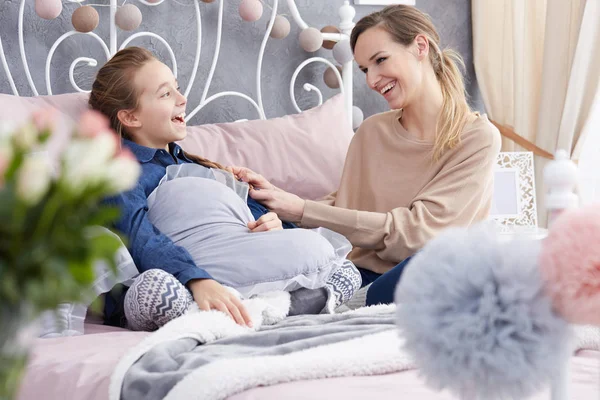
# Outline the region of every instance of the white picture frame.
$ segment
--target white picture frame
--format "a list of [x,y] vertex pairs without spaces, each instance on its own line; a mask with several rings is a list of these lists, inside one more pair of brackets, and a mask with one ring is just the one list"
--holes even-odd
[[503,226],[514,226],[537,227],[537,206],[533,152],[501,152],[498,156],[494,179],[494,191],[492,203],[491,219]]

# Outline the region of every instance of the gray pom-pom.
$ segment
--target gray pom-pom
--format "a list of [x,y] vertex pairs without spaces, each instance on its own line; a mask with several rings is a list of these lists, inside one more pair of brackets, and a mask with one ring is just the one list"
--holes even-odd
[[501,242],[491,226],[481,224],[469,229],[455,228],[447,230],[429,243],[409,263],[396,290],[397,323],[405,340],[404,349],[414,357],[428,385],[439,390],[448,389],[464,399],[523,399],[536,392],[558,377],[561,364],[567,362],[569,328],[565,321],[553,313],[550,300],[545,296],[536,263],[540,247],[539,241],[523,241]]

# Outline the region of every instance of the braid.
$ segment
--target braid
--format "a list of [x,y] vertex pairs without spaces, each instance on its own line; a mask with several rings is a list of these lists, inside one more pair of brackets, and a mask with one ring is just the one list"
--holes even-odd
[[208,168],[227,170],[221,164],[209,160],[196,155],[192,155],[184,151],[183,154],[188,158],[194,162]]

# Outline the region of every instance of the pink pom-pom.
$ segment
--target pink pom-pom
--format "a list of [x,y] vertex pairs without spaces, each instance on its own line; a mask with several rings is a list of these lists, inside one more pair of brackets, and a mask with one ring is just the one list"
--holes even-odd
[[320,49],[323,44],[323,37],[321,32],[315,28],[310,27],[302,30],[299,36],[299,41],[302,48],[307,52],[315,52]]
[[59,0],[35,0],[35,11],[37,15],[44,19],[49,20],[55,19],[61,14],[62,10],[62,2]]
[[571,323],[600,325],[600,245],[600,206],[596,205],[564,211],[554,222],[547,237],[544,241],[540,255],[539,263],[542,276],[545,281],[547,292],[552,298],[555,310]]
[[250,22],[254,22],[258,20],[262,17],[263,11],[263,6],[260,0],[242,0],[239,6],[239,13],[241,17],[244,21]]
[[117,26],[121,29],[125,31],[131,31],[137,29],[140,25],[142,21],[142,14],[139,8],[132,4],[125,4],[124,6],[120,7],[117,11],[115,15],[115,22]]

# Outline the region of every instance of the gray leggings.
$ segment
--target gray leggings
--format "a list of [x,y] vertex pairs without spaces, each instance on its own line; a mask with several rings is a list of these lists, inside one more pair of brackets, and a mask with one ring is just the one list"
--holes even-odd
[[[124,301],[124,311],[128,328],[135,331],[153,331],[185,313],[194,301],[192,296],[188,289],[184,286],[172,275],[162,270],[153,269],[140,274],[134,281],[126,293]],[[316,289],[299,289],[291,292],[291,306],[289,315],[328,313],[333,313],[336,308],[350,300],[361,285],[362,280],[359,272],[351,262],[347,261],[330,276],[324,288]]]

